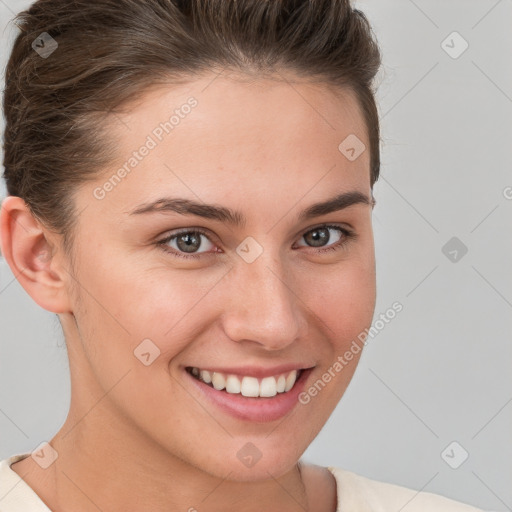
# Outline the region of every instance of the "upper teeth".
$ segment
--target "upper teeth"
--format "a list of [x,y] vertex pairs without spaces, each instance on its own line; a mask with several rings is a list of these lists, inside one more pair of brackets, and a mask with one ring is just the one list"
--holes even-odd
[[265,377],[260,380],[255,377],[248,376],[244,376],[240,379],[237,375],[214,372],[199,369],[194,367],[190,372],[195,376],[199,378],[206,383],[211,385],[218,390],[224,390],[229,393],[236,394],[241,394],[247,397],[272,397],[279,393],[288,392],[296,382],[298,374],[297,370],[293,370],[287,374]]

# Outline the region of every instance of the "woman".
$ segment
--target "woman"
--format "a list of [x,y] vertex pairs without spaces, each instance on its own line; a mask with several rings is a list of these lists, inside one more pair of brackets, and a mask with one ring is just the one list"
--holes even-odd
[[3,512],[80,510],[297,511],[408,510],[477,511],[452,499],[368,479],[343,469],[305,464],[299,459],[326,422],[348,386],[361,354],[360,334],[371,325],[376,295],[372,222],[373,186],[379,175],[379,126],[372,83],[380,64],[379,50],[365,16],[346,1],[174,0],[97,0],[39,0],[17,18],[21,29],[7,67],[5,97],[5,178],[9,196],[3,201],[0,220],[2,252],[21,285],[39,306],[58,315],[65,335],[70,364],[72,395],[68,418],[53,439],[34,450],[5,459],[0,465],[0,508]]

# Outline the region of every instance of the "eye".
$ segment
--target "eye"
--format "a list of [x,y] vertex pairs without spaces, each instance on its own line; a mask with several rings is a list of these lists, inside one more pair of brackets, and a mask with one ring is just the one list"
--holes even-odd
[[[197,250],[205,245],[202,241],[202,237],[207,240],[207,245],[215,246],[208,238],[205,231],[198,229],[189,229],[171,235],[157,242],[157,245],[167,252],[178,257],[187,258],[199,258],[202,252],[196,254]],[[168,249],[168,245],[169,241],[177,247],[171,247],[172,251]]]
[[[332,250],[336,250],[344,248],[351,240],[356,238],[356,234],[352,231],[337,225],[321,225],[306,232],[302,237],[312,247],[322,247],[317,252],[321,253]],[[331,240],[330,230],[334,230],[338,232],[338,240],[334,243],[330,245],[324,245]]]
[[[199,228],[189,229],[172,234],[161,240],[156,242],[156,245],[166,252],[174,256],[187,259],[194,258],[200,258],[202,254],[209,254],[218,252],[220,251],[208,251],[208,244],[210,249],[217,247],[209,240],[207,232]],[[310,247],[321,247],[316,252],[321,253],[333,250],[338,250],[343,248],[353,239],[357,236],[354,232],[340,226],[332,225],[321,225],[306,232],[301,238],[307,241]],[[327,245],[325,244],[331,240],[330,230],[338,231],[338,238],[333,244]],[[197,252],[201,248],[205,248],[206,245],[206,251]],[[207,240],[203,244],[203,238]]]

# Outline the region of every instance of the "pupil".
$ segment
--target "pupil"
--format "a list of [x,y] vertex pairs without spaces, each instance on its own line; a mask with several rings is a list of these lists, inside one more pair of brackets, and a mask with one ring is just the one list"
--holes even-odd
[[[178,239],[178,244],[179,248],[185,252],[194,252],[194,250],[198,249],[200,245],[200,237],[195,234],[192,235],[188,234],[182,234]],[[182,246],[181,242],[185,242]]]
[[320,246],[323,244],[317,242],[327,241],[329,237],[328,230],[327,228],[321,228],[310,232],[314,247],[315,246]]

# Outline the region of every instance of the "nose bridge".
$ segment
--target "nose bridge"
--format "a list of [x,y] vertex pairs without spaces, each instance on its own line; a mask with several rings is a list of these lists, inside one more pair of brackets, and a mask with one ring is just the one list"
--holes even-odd
[[235,264],[232,277],[232,297],[229,308],[225,313],[224,327],[229,337],[235,341],[250,340],[261,344],[270,349],[278,349],[283,348],[297,339],[305,323],[299,300],[294,293],[293,280],[290,281],[291,272],[286,272],[281,261],[269,251],[264,251],[254,262],[248,263],[242,259]]

